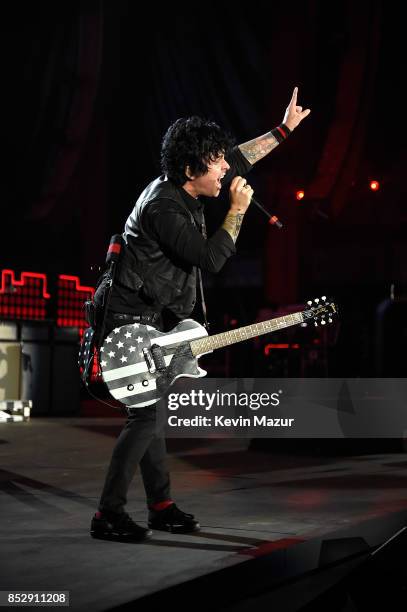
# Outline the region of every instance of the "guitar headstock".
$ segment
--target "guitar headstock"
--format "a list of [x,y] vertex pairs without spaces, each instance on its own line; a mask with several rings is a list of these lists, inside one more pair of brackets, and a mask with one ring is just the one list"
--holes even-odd
[[316,298],[307,302],[308,308],[302,312],[305,321],[311,319],[313,320],[315,326],[328,324],[333,322],[333,317],[338,314],[338,306],[332,301],[328,301],[325,295],[320,298]]

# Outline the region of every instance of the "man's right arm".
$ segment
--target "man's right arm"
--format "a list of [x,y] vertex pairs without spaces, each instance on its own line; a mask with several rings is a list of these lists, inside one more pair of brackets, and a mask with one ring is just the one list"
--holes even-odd
[[237,176],[232,181],[230,189],[230,208],[222,225],[223,229],[228,232],[235,244],[242,225],[244,216],[250,204],[251,198],[253,194],[253,190],[243,177]]

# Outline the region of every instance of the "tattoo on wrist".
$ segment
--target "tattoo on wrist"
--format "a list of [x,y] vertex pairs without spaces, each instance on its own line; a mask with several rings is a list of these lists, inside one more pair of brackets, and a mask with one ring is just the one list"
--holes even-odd
[[240,150],[244,156],[252,165],[264,157],[274,149],[279,143],[275,137],[271,132],[267,133],[255,139],[239,145]]
[[228,213],[221,227],[226,230],[229,234],[234,242],[236,242],[239,233],[242,225],[244,214],[239,213],[235,215]]

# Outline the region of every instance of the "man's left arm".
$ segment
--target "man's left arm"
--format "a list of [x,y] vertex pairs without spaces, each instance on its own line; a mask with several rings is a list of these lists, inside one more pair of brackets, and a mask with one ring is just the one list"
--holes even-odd
[[289,104],[285,112],[283,123],[269,132],[250,141],[239,145],[238,147],[243,155],[252,165],[264,157],[285,140],[288,135],[297,127],[302,120],[310,114],[311,110],[307,109],[303,110],[301,106],[297,105],[298,87],[295,87]]

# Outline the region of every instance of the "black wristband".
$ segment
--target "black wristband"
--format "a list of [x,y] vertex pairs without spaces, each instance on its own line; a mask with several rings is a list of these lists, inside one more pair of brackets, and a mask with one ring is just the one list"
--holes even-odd
[[283,123],[271,130],[271,134],[274,136],[278,143],[280,143],[284,141],[292,131]]

